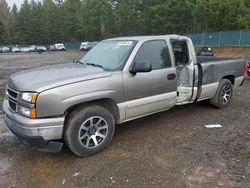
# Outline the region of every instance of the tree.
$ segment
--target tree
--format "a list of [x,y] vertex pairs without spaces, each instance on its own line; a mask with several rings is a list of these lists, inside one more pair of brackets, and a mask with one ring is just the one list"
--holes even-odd
[[10,10],[6,1],[4,0],[0,0],[0,24],[1,30],[0,28],[1,34],[0,32],[1,36],[0,38],[2,42],[9,43],[11,42],[11,36],[10,29],[11,21],[11,17]]
[[0,0],[0,43],[41,44],[46,44],[59,42],[80,41],[93,41],[115,36],[134,35],[171,34],[171,33],[184,34],[203,32],[209,32],[227,30],[245,29],[250,28],[250,0],[153,0],[53,0],[33,1],[24,0],[24,1],[19,11],[15,4],[10,11],[5,0]]

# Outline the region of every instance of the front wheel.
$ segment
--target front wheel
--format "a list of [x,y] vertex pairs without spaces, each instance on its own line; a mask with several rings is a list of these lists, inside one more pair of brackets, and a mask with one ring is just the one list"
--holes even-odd
[[65,143],[71,151],[75,154],[79,156],[86,156],[96,154],[104,150],[108,146],[112,139],[114,132],[115,128],[115,124],[113,116],[106,108],[99,106],[95,105],[91,105],[83,108],[79,108],[70,113],[66,121],[64,133],[64,139]]
[[215,107],[218,108],[223,108],[227,106],[230,102],[232,97],[233,91],[233,86],[230,80],[226,79],[222,79],[219,84],[217,91],[215,95],[211,100],[210,98],[210,104]]

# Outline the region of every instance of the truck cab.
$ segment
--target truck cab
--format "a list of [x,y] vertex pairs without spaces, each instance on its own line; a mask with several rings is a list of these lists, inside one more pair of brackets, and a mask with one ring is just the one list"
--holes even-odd
[[92,47],[91,43],[89,42],[82,42],[80,46],[80,51],[89,51]]
[[55,46],[56,50],[61,51],[65,51],[66,49],[63,43],[57,43],[53,46]]

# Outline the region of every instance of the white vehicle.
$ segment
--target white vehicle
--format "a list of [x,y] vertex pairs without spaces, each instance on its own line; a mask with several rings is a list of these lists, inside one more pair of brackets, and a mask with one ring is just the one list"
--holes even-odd
[[31,46],[27,48],[29,48],[29,52],[36,52],[36,46],[34,45]]
[[11,52],[17,53],[21,52],[20,48],[16,47],[12,47],[11,50]]
[[10,48],[8,47],[2,47],[2,51],[3,53],[7,53],[10,52]]
[[63,43],[57,43],[56,45],[55,43],[56,50],[61,51],[65,51],[66,49]]
[[25,47],[20,48],[21,52],[35,52],[36,50],[36,46],[32,45],[33,46]]
[[30,52],[30,48],[28,47],[23,47],[19,50],[21,50],[21,52]]
[[36,49],[36,51],[40,51],[43,52],[47,51],[46,47],[42,46],[37,46]]
[[80,47],[80,51],[87,51],[91,49],[92,47],[90,42],[82,42]]

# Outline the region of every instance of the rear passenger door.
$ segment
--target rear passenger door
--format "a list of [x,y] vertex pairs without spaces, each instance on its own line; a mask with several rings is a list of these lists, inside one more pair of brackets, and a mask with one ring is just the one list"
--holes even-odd
[[142,44],[135,57],[133,62],[147,61],[151,63],[152,67],[152,71],[145,73],[137,73],[136,75],[124,73],[124,82],[125,92],[126,120],[131,119],[159,111],[165,110],[170,108],[176,104],[176,93],[177,87],[176,74],[176,70],[171,61],[169,50],[166,40],[153,40],[151,41],[147,41]]

